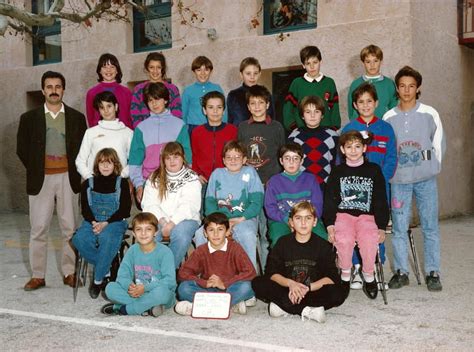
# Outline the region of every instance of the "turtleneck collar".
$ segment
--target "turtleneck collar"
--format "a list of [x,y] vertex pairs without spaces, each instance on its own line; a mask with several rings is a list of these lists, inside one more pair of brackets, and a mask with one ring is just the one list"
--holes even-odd
[[346,160],[346,164],[350,167],[356,167],[361,166],[364,162],[364,157],[362,157],[357,161],[351,161],[347,159]]

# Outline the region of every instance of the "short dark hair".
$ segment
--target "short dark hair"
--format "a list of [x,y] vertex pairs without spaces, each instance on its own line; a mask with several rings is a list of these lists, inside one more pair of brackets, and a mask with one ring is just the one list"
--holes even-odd
[[204,109],[209,99],[221,99],[223,106],[224,110],[225,108],[225,97],[221,92],[217,91],[213,91],[206,93],[201,99],[201,105]]
[[117,83],[121,83],[122,75],[122,73],[120,65],[118,60],[117,57],[112,54],[108,53],[103,53],[100,57],[97,65],[96,72],[98,75],[98,80],[99,82],[103,81],[103,78],[100,72],[102,67],[108,64],[109,63],[115,67],[117,71],[117,76],[116,74],[115,80]]
[[261,66],[258,60],[259,59],[257,59],[253,57],[246,57],[241,61],[239,69],[242,73],[246,67],[249,66],[256,66],[261,72]]
[[148,106],[148,102],[151,98],[156,99],[164,99],[166,102],[165,106],[168,107],[169,102],[170,98],[170,95],[168,90],[164,84],[160,82],[152,82],[148,84],[147,84],[143,91],[143,95],[145,104]]
[[197,56],[193,61],[191,67],[192,71],[193,71],[201,67],[201,66],[205,66],[208,69],[212,71],[213,69],[213,65],[210,59],[205,56]]
[[203,224],[204,230],[205,232],[210,224],[210,223],[214,223],[218,225],[224,225],[228,230],[229,228],[229,221],[228,217],[224,214],[219,212],[215,212],[210,214],[203,219]]
[[41,82],[41,88],[44,89],[45,87],[45,80],[48,79],[53,78],[57,78],[61,80],[62,84],[62,88],[65,89],[66,87],[66,82],[64,77],[61,73],[53,71],[47,71],[42,75]]
[[249,87],[248,88],[245,94],[247,104],[249,103],[250,99],[250,98],[255,97],[261,98],[265,100],[266,103],[269,103],[271,99],[271,94],[265,86],[260,85],[256,84],[256,85]]
[[364,82],[352,92],[352,102],[354,103],[365,93],[367,93],[371,95],[374,100],[374,101],[378,101],[378,96],[375,88],[374,85],[369,82]]
[[284,144],[279,150],[279,158],[283,158],[284,154],[288,152],[292,152],[297,154],[302,158],[304,157],[304,153],[301,145],[293,142],[291,142]]
[[300,50],[300,59],[302,64],[306,64],[305,63],[309,58],[313,57],[317,57],[320,62],[322,59],[321,53],[318,47],[314,46],[306,46]]
[[145,71],[148,71],[148,66],[151,61],[158,61],[161,63],[161,67],[162,79],[164,80],[166,76],[166,61],[165,56],[161,53],[157,52],[153,52],[148,54],[146,58],[144,63],[144,67]]
[[305,107],[308,105],[315,105],[317,110],[320,110],[324,118],[325,108],[325,104],[322,98],[318,96],[314,96],[310,95],[303,98],[298,105],[300,116],[303,116]]
[[[421,86],[422,82],[422,75],[417,71],[411,67],[409,66],[403,66],[398,72],[395,77],[395,82],[397,89],[397,96],[399,99],[398,91],[399,79],[400,81],[401,77],[406,76],[413,77],[415,80],[417,84],[417,88]],[[421,93],[417,91],[416,95],[416,99],[418,99]]]
[[242,154],[243,157],[246,157],[247,150],[244,144],[237,140],[232,140],[225,143],[223,148],[222,151],[222,158],[224,158],[226,153],[231,150],[235,150]]
[[132,231],[135,231],[135,227],[139,224],[149,224],[153,226],[155,229],[155,233],[158,229],[158,220],[155,215],[149,212],[142,212],[135,215],[135,216],[132,221]]
[[[99,93],[94,97],[93,104],[94,109],[98,111],[101,105],[101,102],[107,102],[115,104],[119,104],[116,97],[112,92],[108,91],[104,91],[100,93]],[[117,113],[118,115],[118,111],[117,109]]]

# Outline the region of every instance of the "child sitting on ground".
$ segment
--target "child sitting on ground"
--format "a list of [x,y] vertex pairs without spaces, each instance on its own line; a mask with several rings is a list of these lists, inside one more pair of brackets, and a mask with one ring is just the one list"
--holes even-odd
[[89,294],[91,298],[96,299],[100,292],[104,290],[110,278],[110,266],[120,247],[124,235],[128,227],[128,223],[125,219],[130,216],[131,198],[127,180],[120,177],[122,167],[115,150],[111,148],[106,148],[99,151],[95,158],[93,170],[94,176],[89,178],[83,183],[81,193],[81,206],[84,219],[72,239],[73,244],[80,254],[88,262],[94,265],[94,277],[89,288]]
[[229,221],[226,215],[218,212],[208,215],[204,220],[204,232],[208,242],[198,247],[187,261],[183,264],[178,273],[178,280],[181,282],[178,287],[178,296],[181,301],[176,304],[175,311],[180,315],[191,315],[193,298],[196,292],[227,292],[231,294],[231,304],[235,313],[246,314],[246,305],[255,305],[254,293],[251,287],[251,281],[256,275],[255,269],[244,250],[236,241],[226,239],[229,232]]
[[325,310],[341,305],[347,297],[349,289],[348,284],[342,286],[335,263],[335,255],[334,250],[330,243],[311,233],[318,220],[314,206],[309,201],[303,201],[296,204],[291,210],[289,217],[289,226],[293,229],[293,234],[289,234],[280,238],[269,255],[264,276],[257,277],[252,282],[252,286],[258,299],[269,302],[269,313],[271,317],[280,317],[292,314],[301,315],[303,321],[306,318],[322,323],[326,321]]
[[[292,207],[297,203],[304,200],[311,202],[315,208],[317,217],[322,216],[323,200],[322,192],[313,174],[302,171],[300,168],[303,158],[303,152],[300,145],[293,143],[289,143],[280,148],[279,160],[284,169],[283,172],[271,177],[267,184],[264,203],[266,213],[269,220],[269,237],[273,248],[280,237],[291,232],[288,226],[288,218]],[[318,221],[316,226],[312,231],[321,237],[327,240],[327,234],[324,226],[321,221]]]
[[176,276],[173,255],[171,251],[167,246],[155,241],[155,236],[158,229],[158,220],[153,214],[144,212],[136,215],[132,222],[133,234],[137,242],[128,249],[120,265],[116,282],[110,282],[106,288],[107,297],[113,302],[105,305],[101,308],[101,312],[108,315],[118,314],[123,315],[139,315],[144,313],[156,317],[163,313],[163,309],[172,307],[175,302]]
[[352,259],[355,242],[357,242],[362,260],[362,270],[363,290],[369,298],[375,299],[377,295],[377,285],[374,275],[374,266],[378,248],[378,243],[382,243],[385,238],[385,231],[389,217],[389,210],[386,196],[385,181],[381,169],[377,164],[366,161],[364,155],[367,147],[371,142],[371,136],[365,139],[359,131],[349,131],[340,136],[340,149],[345,158],[345,162],[335,167],[330,175],[326,189],[323,215],[328,231],[328,240],[336,246],[338,257],[338,265],[341,270],[341,279],[348,285],[351,277]]

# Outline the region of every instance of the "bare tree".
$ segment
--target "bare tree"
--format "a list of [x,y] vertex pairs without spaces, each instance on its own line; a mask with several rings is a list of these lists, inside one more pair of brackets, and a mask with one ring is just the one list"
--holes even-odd
[[130,5],[141,11],[144,11],[144,7],[132,1],[124,0],[87,0],[81,1],[81,5],[78,5],[72,0],[67,1],[67,6],[65,0],[54,0],[47,13],[33,13],[24,8],[18,6],[18,2],[14,2],[7,0],[0,0],[0,35],[4,36],[8,29],[12,29],[9,33],[27,33],[32,34],[32,26],[42,26],[47,27],[53,25],[57,19],[65,20],[72,23],[90,25],[92,20],[96,20],[103,19],[109,21],[119,20],[128,21],[128,9]]

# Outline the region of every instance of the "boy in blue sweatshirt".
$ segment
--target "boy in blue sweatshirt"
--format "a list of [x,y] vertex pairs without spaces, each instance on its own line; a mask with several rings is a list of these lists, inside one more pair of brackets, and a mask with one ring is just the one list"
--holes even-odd
[[[182,95],[182,114],[183,121],[188,125],[188,129],[190,136],[193,129],[200,125],[205,124],[207,121],[206,117],[201,106],[201,99],[205,94],[213,91],[217,91],[224,94],[224,92],[220,85],[210,82],[209,80],[213,70],[213,65],[210,59],[204,56],[198,56],[193,61],[191,67],[197,81],[185,88]],[[222,119],[223,122],[227,122],[227,112],[225,109]]]

